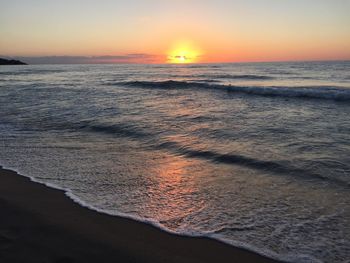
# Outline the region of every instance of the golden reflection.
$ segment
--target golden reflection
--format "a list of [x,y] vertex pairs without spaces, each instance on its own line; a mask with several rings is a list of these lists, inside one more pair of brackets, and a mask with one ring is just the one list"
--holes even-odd
[[163,153],[157,158],[156,165],[152,167],[153,174],[152,178],[153,182],[153,186],[148,188],[148,206],[155,210],[151,213],[156,215],[157,218],[166,225],[174,225],[181,224],[181,220],[185,217],[200,209],[204,205],[198,198],[197,183],[194,176],[195,170],[198,160],[192,159],[186,159],[180,156],[175,156],[167,153]]
[[184,194],[186,192],[192,192],[190,187],[190,189],[183,188],[183,183],[186,178],[184,178],[188,161],[183,158],[177,157],[167,158],[167,160],[158,167],[158,176],[157,174],[159,190],[167,193],[172,195],[176,195],[180,193]]

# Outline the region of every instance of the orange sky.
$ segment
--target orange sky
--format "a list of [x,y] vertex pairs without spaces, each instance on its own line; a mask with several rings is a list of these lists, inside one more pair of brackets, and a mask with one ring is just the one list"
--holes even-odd
[[85,62],[130,62],[134,63],[195,62],[228,62],[306,60],[350,60],[350,17],[348,13],[350,6],[350,0],[287,0],[283,1],[269,0],[218,0],[214,1],[204,0],[132,0],[124,1],[104,0],[100,1],[86,0],[63,0],[59,1],[31,0],[18,0],[6,1],[0,0],[0,55],[17,57],[68,56],[72,58],[86,56]]

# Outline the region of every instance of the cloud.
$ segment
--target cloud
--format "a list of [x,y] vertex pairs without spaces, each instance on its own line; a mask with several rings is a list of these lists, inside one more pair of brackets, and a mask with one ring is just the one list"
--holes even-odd
[[131,53],[133,54],[117,55],[93,56],[30,56],[24,57],[26,56],[22,56],[10,57],[13,59],[20,60],[29,64],[103,64],[126,63],[152,63],[159,62],[159,56],[150,54],[140,53]]

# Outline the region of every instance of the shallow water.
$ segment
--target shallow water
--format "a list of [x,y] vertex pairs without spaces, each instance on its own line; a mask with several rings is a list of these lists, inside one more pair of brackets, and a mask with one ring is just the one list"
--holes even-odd
[[209,236],[284,260],[299,262],[345,262],[350,256],[350,62],[314,62],[308,63],[213,64],[205,65],[60,65],[0,67],[0,164],[40,181],[69,191],[69,195],[80,203],[111,214],[127,216],[152,223],[168,231],[184,234]]

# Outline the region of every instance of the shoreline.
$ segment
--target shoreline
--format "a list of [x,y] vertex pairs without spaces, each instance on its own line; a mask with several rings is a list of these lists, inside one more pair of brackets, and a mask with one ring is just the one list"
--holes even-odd
[[0,205],[2,213],[0,219],[0,262],[59,262],[63,263],[76,262],[108,262],[112,261],[129,262],[249,262],[280,262],[241,248],[236,247],[207,237],[194,237],[182,236],[166,232],[149,224],[126,218],[104,214],[82,206],[75,202],[66,195],[65,191],[52,188],[40,183],[33,182],[29,178],[0,166]]

